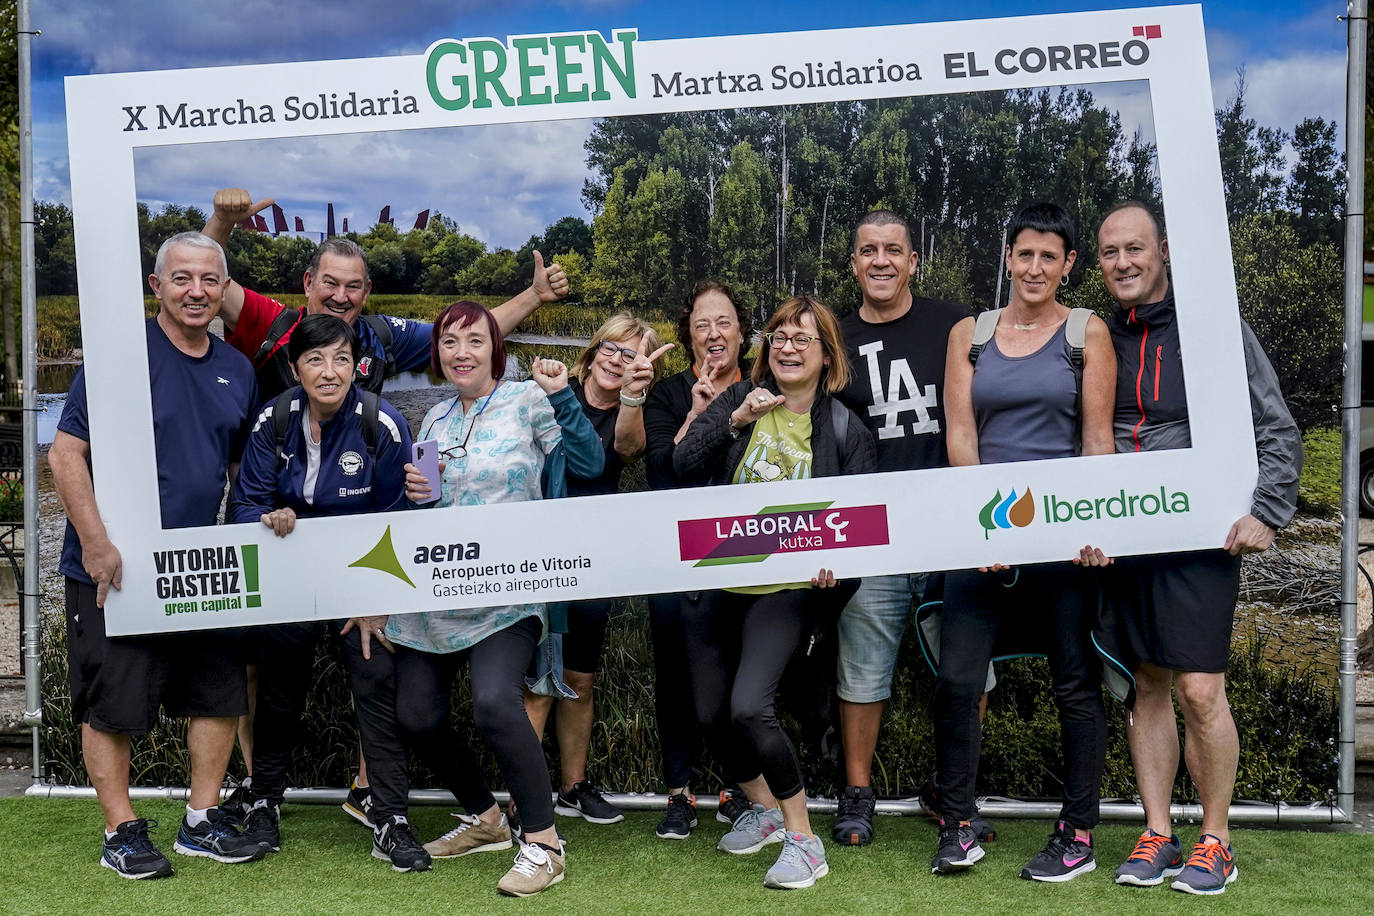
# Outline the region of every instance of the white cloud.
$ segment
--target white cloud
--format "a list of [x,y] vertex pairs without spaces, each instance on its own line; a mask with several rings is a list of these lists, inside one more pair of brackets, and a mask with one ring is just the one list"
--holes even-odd
[[[1344,56],[1327,53],[1308,52],[1287,57],[1245,63],[1246,113],[1262,126],[1277,127],[1289,132],[1304,118],[1319,116],[1342,125],[1344,120],[1346,77]],[[1213,75],[1213,107],[1220,107],[1235,95],[1236,74],[1232,72]]]
[[584,143],[594,122],[579,120],[147,148],[135,156],[138,199],[175,202],[207,208],[216,187],[243,186],[259,197],[275,196],[290,218],[300,214],[311,231],[323,230],[327,203],[334,203],[338,228],[346,215],[352,229],[365,230],[375,221],[382,207],[388,205],[398,228],[409,228],[420,209],[438,210],[490,245],[517,248],[562,215],[586,215],[579,196],[586,173]]

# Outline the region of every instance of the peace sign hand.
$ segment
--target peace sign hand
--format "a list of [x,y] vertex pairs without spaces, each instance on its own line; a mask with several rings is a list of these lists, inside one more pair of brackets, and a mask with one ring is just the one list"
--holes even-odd
[[727,372],[723,361],[718,364],[708,360],[702,367],[702,373],[698,378],[691,390],[692,403],[689,414],[694,417],[699,415],[713,402],[720,392],[715,383]]
[[642,335],[637,351],[637,355],[627,369],[622,380],[621,393],[628,397],[636,399],[643,396],[654,379],[654,363],[664,354],[675,347],[673,343],[664,344],[652,353],[645,356],[645,351],[650,344],[651,331],[647,331]]

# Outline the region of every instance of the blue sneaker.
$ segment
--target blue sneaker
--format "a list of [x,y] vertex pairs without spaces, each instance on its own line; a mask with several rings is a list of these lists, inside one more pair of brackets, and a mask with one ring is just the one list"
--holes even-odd
[[1217,837],[1210,835],[1202,835],[1183,869],[1171,885],[1173,889],[1192,894],[1205,895],[1217,895],[1223,893],[1228,885],[1238,878],[1238,872],[1230,845],[1223,846]]
[[207,857],[222,863],[235,864],[262,859],[270,849],[256,840],[243,836],[236,828],[231,817],[215,808],[209,808],[205,821],[192,828],[183,817],[173,851],[192,857]]
[[823,844],[819,836],[810,836],[783,830],[778,832],[783,834],[783,848],[777,861],[767,872],[764,882],[765,887],[779,889],[799,889],[812,886],[820,878],[829,873]]
[[172,865],[150,840],[149,829],[157,826],[157,821],[139,818],[119,825],[113,836],[104,840],[102,852],[101,865],[114,871],[124,879],[142,879],[167,877],[173,874]]
[[723,835],[717,846],[719,850],[739,855],[756,853],[766,845],[783,842],[784,837],[782,812],[778,808],[764,809],[762,805],[752,804],[750,808],[741,814],[734,823],[731,830]]
[[1164,836],[1149,829],[1141,835],[1132,852],[1115,873],[1116,884],[1146,887],[1161,885],[1166,878],[1178,875],[1183,869],[1180,842],[1176,835]]

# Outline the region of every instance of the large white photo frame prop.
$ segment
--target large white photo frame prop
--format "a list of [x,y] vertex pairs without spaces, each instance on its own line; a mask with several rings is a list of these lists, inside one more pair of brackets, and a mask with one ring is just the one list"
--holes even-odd
[[[101,515],[123,558],[123,590],[110,595],[107,622],[111,635],[708,588],[807,579],[822,565],[848,576],[1067,559],[1089,542],[1118,555],[1220,546],[1232,522],[1249,510],[1256,464],[1200,6],[1182,6],[889,27],[640,42],[628,29],[593,37],[535,36],[531,41],[462,39],[466,65],[450,39],[417,56],[73,77],[66,82],[72,193],[95,484]],[[301,521],[292,536],[278,540],[262,525],[163,530],[160,523],[141,296],[133,151],[144,146],[471,125],[1112,82],[1148,80],[1169,233],[1193,443],[1187,450],[715,488]],[[380,115],[307,119],[305,100],[396,98]],[[509,63],[500,79],[510,106],[490,81],[481,87],[490,107],[477,107],[474,84],[461,108],[461,83],[479,59],[489,73],[502,52]],[[680,95],[672,90],[672,75],[715,77],[730,94]],[[813,74],[837,61],[863,70],[870,83],[836,86]],[[247,119],[243,107],[271,106],[273,121]],[[1032,494],[1015,513],[992,497]],[[217,111],[213,125],[194,127],[195,112]],[[605,537],[585,537],[590,525],[607,525]]]

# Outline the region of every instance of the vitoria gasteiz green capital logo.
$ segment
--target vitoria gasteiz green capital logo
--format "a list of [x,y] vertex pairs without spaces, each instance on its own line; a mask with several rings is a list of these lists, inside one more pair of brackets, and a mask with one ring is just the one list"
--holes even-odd
[[[1161,484],[1157,489],[1130,493],[1123,487],[1111,495],[1086,497],[1064,496],[1053,493],[1046,494],[1040,499],[1041,517],[1044,524],[1061,524],[1076,521],[1091,521],[1103,519],[1130,519],[1145,516],[1186,513],[1190,511],[1189,495],[1183,491],[1171,491]],[[978,519],[987,539],[992,531],[1026,527],[1036,520],[1036,500],[1028,487],[1019,493],[1013,488],[1005,498],[1000,488],[979,511]]]
[[164,602],[163,609],[166,616],[189,613],[230,611],[260,607],[258,549],[256,544],[247,544],[159,550],[153,553],[155,576],[155,594]]

